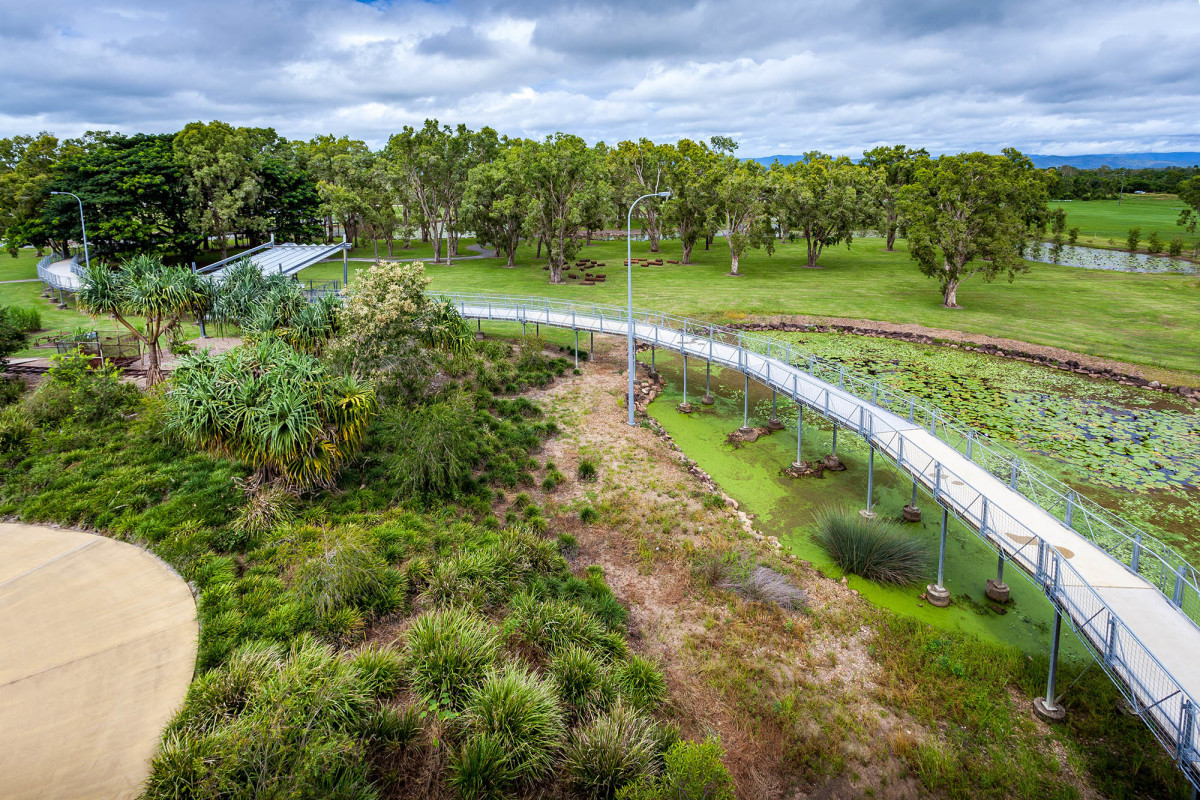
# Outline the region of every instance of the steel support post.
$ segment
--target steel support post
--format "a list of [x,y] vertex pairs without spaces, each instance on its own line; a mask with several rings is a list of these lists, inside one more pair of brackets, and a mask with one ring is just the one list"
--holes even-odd
[[796,448],[796,458],[792,465],[796,469],[803,469],[805,466],[802,457],[803,419],[803,404],[797,404],[797,425]]
[[938,607],[945,607],[949,605],[950,597],[948,590],[944,586],[944,569],[948,527],[948,509],[943,506],[942,511],[939,550],[937,584],[927,586],[926,595],[931,605]]
[[749,378],[748,374],[744,374],[744,416],[743,425],[740,430],[743,432],[749,432],[750,428],[748,422],[749,385]]
[[1036,714],[1045,720],[1054,721],[1062,720],[1066,714],[1065,710],[1057,704],[1056,691],[1057,670],[1062,619],[1062,612],[1056,607],[1051,643],[1046,693],[1044,697],[1034,699],[1034,709]]
[[875,514],[872,510],[873,506],[873,467],[875,452],[875,446],[869,444],[868,467],[867,496],[863,517],[874,518]]
[[578,354],[579,342],[578,329],[574,329],[574,367],[577,371],[579,365]]
[[708,360],[706,360],[706,380],[705,393],[701,399],[701,403],[704,405],[711,405],[714,403],[714,399],[711,394],[711,338],[710,340],[710,356]]

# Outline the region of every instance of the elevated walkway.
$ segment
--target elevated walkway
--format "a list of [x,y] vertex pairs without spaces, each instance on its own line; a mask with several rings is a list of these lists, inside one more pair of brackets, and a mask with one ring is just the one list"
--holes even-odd
[[[884,455],[1008,560],[1023,569],[1047,596],[1195,786],[1200,784],[1200,734],[1196,704],[1200,694],[1200,595],[1196,570],[1170,548],[1023,461],[1017,454],[944,416],[935,406],[774,339],[655,312],[634,311],[634,335],[638,341],[739,371],[863,437],[874,450]],[[626,336],[629,324],[625,308],[547,299],[454,293],[438,295],[467,318],[534,323],[575,330]]]
[[294,243],[276,244],[272,241],[197,270],[198,273],[211,276],[219,280],[227,269],[243,259],[248,259],[265,274],[295,275],[304,269],[337,254],[349,251],[351,244],[344,241],[331,244],[298,244]]
[[77,256],[66,259],[60,259],[54,254],[49,254],[37,263],[37,271],[38,277],[46,286],[62,292],[75,293],[81,284],[84,271]]

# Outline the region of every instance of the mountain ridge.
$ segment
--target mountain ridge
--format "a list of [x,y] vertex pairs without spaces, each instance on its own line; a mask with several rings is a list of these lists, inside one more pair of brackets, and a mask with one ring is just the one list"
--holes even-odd
[[[1180,152],[1148,152],[1130,153],[1084,154],[1067,156],[1047,154],[1028,154],[1030,158],[1038,168],[1070,166],[1082,169],[1094,169],[1105,166],[1115,169],[1137,169],[1200,166],[1200,152]],[[789,155],[779,154],[750,159],[768,166],[778,160],[783,166],[803,159],[802,155]]]

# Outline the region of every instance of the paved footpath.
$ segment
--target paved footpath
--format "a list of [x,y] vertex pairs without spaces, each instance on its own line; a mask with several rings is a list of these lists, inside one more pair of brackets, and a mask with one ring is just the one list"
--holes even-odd
[[183,699],[193,674],[198,632],[193,597],[186,583],[163,562],[136,546],[89,533],[0,522],[0,796],[8,800],[137,797],[163,728]]

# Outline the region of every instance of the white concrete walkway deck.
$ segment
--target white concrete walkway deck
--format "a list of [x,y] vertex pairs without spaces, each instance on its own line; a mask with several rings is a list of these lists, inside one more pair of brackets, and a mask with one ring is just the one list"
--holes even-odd
[[0,522],[0,796],[8,800],[82,798],[130,798],[138,796],[163,729],[184,696],[193,674],[198,632],[193,599],[187,584],[154,555],[129,544],[93,534]]
[[[1200,695],[1200,627],[1150,582],[933,433],[899,415],[811,375],[805,368],[706,336],[698,336],[651,319],[646,311],[635,323],[635,339],[739,371],[860,434],[996,548],[1029,573],[1094,652],[1098,660],[1194,782],[1200,779],[1200,731],[1195,723],[1195,704]],[[625,336],[629,327],[621,310],[606,306],[601,314],[588,313],[587,304],[535,298],[473,297],[465,294],[447,296],[467,318],[507,320]]]

